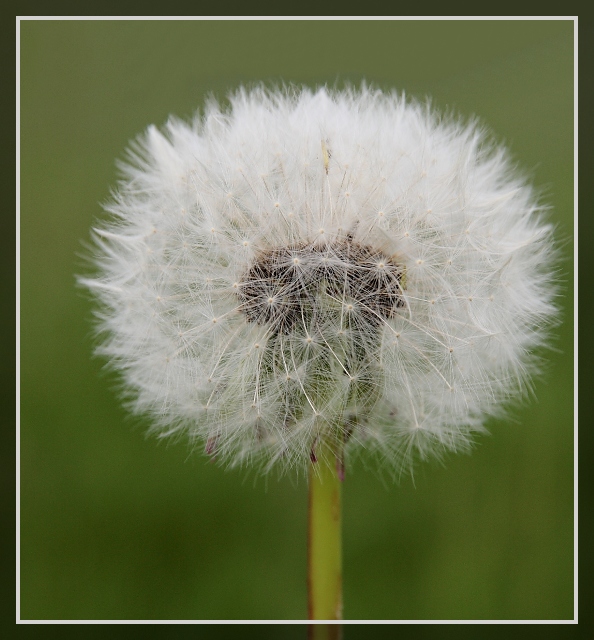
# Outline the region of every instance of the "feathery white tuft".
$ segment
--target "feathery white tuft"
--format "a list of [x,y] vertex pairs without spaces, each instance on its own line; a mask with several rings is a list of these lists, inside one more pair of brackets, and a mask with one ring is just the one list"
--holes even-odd
[[416,459],[467,448],[487,417],[500,412],[503,402],[525,390],[537,363],[533,350],[542,345],[555,314],[554,251],[551,226],[545,223],[531,187],[515,175],[503,149],[489,144],[477,126],[440,118],[427,107],[369,89],[338,92],[298,90],[268,91],[262,88],[234,93],[228,111],[213,103],[190,124],[171,119],[162,133],[152,126],[131,149],[119,190],[106,208],[114,217],[95,230],[97,276],[80,279],[99,300],[100,351],[121,374],[133,411],[152,415],[159,436],[184,435],[205,445],[207,452],[233,464],[262,463],[263,467],[306,465],[321,437],[350,452],[362,447],[378,452],[399,472]]

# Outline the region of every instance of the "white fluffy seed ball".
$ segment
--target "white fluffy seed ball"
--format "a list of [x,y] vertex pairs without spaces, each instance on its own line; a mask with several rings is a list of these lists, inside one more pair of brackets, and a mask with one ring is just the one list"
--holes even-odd
[[190,124],[171,119],[162,132],[151,126],[132,148],[117,193],[105,208],[113,217],[95,229],[97,275],[80,279],[99,300],[100,351],[121,374],[128,402],[134,412],[151,414],[158,436],[184,435],[230,465],[260,463],[263,469],[306,465],[321,439],[329,443],[339,457],[361,448],[374,451],[400,472],[416,459],[467,448],[487,417],[500,412],[505,401],[525,389],[538,361],[533,351],[543,343],[555,314],[554,251],[551,226],[545,223],[531,187],[515,174],[503,149],[490,145],[476,125],[440,118],[427,107],[367,88],[339,92],[259,89],[236,91],[227,110],[213,102]]

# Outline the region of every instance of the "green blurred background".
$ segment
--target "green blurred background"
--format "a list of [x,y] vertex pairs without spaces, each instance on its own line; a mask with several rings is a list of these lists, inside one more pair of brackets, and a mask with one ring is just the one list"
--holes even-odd
[[21,615],[22,619],[303,619],[306,613],[306,481],[226,470],[190,453],[183,443],[168,445],[144,438],[147,423],[127,417],[114,392],[117,381],[92,354],[91,304],[75,286],[75,274],[84,270],[83,245],[117,175],[114,164],[131,139],[152,123],[163,124],[170,114],[189,118],[210,91],[220,98],[242,83],[287,81],[310,86],[366,80],[384,89],[397,89],[419,98],[430,96],[435,107],[481,117],[543,191],[563,246],[563,323],[556,335],[547,373],[536,383],[536,398],[514,412],[511,420],[488,424],[492,435],[482,438],[471,456],[448,457],[445,465],[426,464],[398,485],[363,461],[349,471],[344,488],[344,585],[346,619],[564,619],[573,618],[573,354],[572,238],[573,226],[573,21],[453,21],[146,21],[21,21]]

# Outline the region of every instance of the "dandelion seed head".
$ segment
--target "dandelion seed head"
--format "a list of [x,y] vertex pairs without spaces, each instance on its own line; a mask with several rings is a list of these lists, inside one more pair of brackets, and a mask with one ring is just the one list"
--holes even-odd
[[121,375],[131,410],[152,416],[156,435],[186,437],[220,460],[236,465],[259,464],[262,469],[303,467],[309,463],[315,443],[325,438],[350,453],[368,448],[400,472],[417,460],[468,449],[490,415],[501,415],[508,399],[528,388],[539,363],[534,351],[543,345],[556,315],[555,254],[551,226],[545,222],[532,188],[517,176],[503,149],[490,143],[477,126],[440,117],[423,105],[367,88],[340,92],[254,89],[236,91],[227,110],[213,102],[189,124],[172,118],[162,132],[152,126],[131,148],[118,190],[106,209],[114,217],[94,230],[96,275],[80,279],[98,299],[99,351]]

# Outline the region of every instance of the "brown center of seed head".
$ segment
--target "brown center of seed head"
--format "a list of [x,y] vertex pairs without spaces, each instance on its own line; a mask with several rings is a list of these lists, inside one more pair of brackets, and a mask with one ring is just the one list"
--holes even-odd
[[404,269],[382,251],[348,240],[322,245],[307,244],[273,248],[260,253],[240,281],[237,295],[241,302],[241,310],[251,322],[269,325],[273,332],[286,334],[300,327],[306,329],[313,322],[324,322],[323,314],[335,307],[345,325],[354,325],[378,326],[386,319],[394,317],[397,309],[404,306],[403,291],[403,279]]

